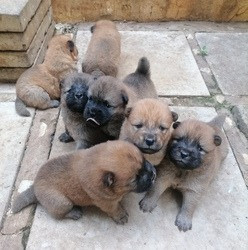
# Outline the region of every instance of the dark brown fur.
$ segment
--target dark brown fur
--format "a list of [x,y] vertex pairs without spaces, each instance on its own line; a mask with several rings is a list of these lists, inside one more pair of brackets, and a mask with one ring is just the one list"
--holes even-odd
[[[224,121],[223,117],[218,117],[208,123],[195,120],[187,120],[182,122],[173,132],[171,142],[176,138],[189,138],[189,140],[198,140],[200,144],[207,153],[203,156],[201,165],[197,168],[193,170],[184,170],[180,168],[173,163],[166,156],[158,168],[158,175],[157,180],[151,191],[149,191],[140,203],[141,209],[145,212],[151,212],[156,206],[157,202],[166,189],[170,187],[177,189],[182,193],[183,197],[182,207],[181,207],[176,219],[175,224],[180,230],[185,231],[192,229],[192,218],[196,207],[201,198],[207,190],[210,183],[216,175],[220,167],[221,163],[225,158],[227,156],[228,150],[227,142],[224,134],[221,129],[221,127]],[[222,142],[219,146],[214,144],[214,139],[216,135],[221,138]]]
[[100,20],[91,28],[92,36],[83,61],[82,66],[82,71],[93,75],[97,77],[103,75],[107,75],[115,77],[117,76],[119,62],[120,60],[121,47],[120,40],[120,35],[115,25],[112,21],[104,20]]
[[46,53],[44,62],[29,69],[22,74],[18,80],[16,84],[16,92],[17,96],[16,103],[16,110],[19,115],[24,116],[30,116],[30,112],[26,109],[26,105],[32,107],[40,109],[45,109],[49,108],[58,107],[59,103],[58,99],[60,98],[60,80],[62,79],[69,73],[77,70],[76,65],[78,52],[76,47],[71,39],[73,38],[68,35],[60,35],[53,37],[49,44],[49,46]]

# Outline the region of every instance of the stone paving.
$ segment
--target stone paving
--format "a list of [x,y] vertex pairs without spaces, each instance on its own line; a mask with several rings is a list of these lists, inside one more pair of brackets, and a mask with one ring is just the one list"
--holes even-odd
[[[64,128],[59,109],[52,109],[45,111],[32,111],[32,118],[22,118],[15,114],[14,106],[15,90],[13,85],[0,85],[0,136],[1,140],[0,187],[0,206],[1,226],[0,243],[1,249],[167,249],[248,249],[248,191],[248,136],[247,132],[248,84],[247,49],[248,39],[247,32],[248,24],[222,24],[186,22],[145,24],[125,23],[117,24],[122,36],[122,54],[119,78],[135,70],[139,57],[146,55],[151,63],[152,78],[162,99],[166,100],[179,115],[180,119],[195,117],[207,122],[219,112],[224,112],[228,115],[224,128],[230,144],[230,151],[219,174],[213,182],[208,193],[202,198],[202,202],[195,212],[192,230],[186,233],[180,233],[174,225],[174,221],[178,208],[173,192],[168,192],[164,194],[157,207],[151,214],[143,214],[138,207],[138,202],[143,195],[131,194],[124,199],[124,204],[129,213],[129,222],[123,226],[119,226],[96,208],[87,208],[82,218],[78,221],[63,220],[57,221],[47,214],[41,206],[30,206],[18,214],[11,214],[11,201],[14,196],[30,185],[40,166],[49,158],[74,150],[74,143],[64,144],[58,141],[58,137]],[[76,41],[82,59],[90,38],[89,23],[78,25]],[[235,91],[229,91],[234,86]]]

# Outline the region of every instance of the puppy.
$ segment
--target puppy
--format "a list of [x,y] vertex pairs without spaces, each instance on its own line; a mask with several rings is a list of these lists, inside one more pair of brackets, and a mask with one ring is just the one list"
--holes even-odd
[[176,218],[175,224],[180,231],[186,231],[192,229],[192,220],[193,214],[198,203],[206,191],[211,181],[215,176],[220,167],[221,163],[227,155],[228,151],[227,141],[221,129],[225,119],[222,115],[207,123],[196,120],[188,120],[181,122],[177,122],[173,125],[175,129],[172,134],[172,137],[168,147],[168,154],[158,168],[157,179],[156,183],[152,189],[145,195],[144,199],[140,201],[140,208],[145,212],[151,212],[156,206],[158,200],[162,194],[167,188],[171,187],[180,191],[183,196],[182,206]]
[[150,78],[150,68],[149,61],[145,58],[141,58],[139,61],[138,66],[135,72],[127,76],[122,82],[110,76],[103,76],[99,78],[89,87],[88,94],[88,101],[85,107],[84,116],[89,126],[97,127],[107,135],[111,136],[116,139],[119,138],[121,126],[125,118],[125,110],[139,99],[141,98],[150,97],[156,98],[157,94],[153,83]]
[[[117,224],[125,224],[128,220],[128,215],[126,211],[120,203],[124,195],[132,191],[140,193],[146,191],[150,188],[154,181],[156,173],[155,169],[149,162],[145,161],[139,150],[133,145],[127,142],[121,141],[113,141],[97,145],[87,150],[79,150],[74,153],[58,157],[49,161],[41,167],[36,177],[33,185],[27,190],[19,195],[15,200],[12,209],[15,214],[30,204],[39,202],[53,216],[58,219],[66,218],[79,219],[82,215],[80,210],[73,206],[86,206],[95,205],[108,214]],[[123,162],[125,162],[125,166],[123,169]]]
[[30,112],[26,109],[26,105],[32,107],[40,109],[45,109],[57,107],[59,106],[60,90],[60,80],[62,79],[69,73],[77,70],[76,66],[78,53],[77,49],[72,39],[71,35],[59,35],[52,38],[47,49],[44,62],[31,68],[27,70],[21,75],[16,84],[16,91],[17,97],[15,103],[16,111],[19,115],[24,116],[30,116]]
[[76,140],[76,149],[85,148],[91,147],[97,143],[106,141],[111,138],[107,136],[101,131],[93,127],[88,127],[85,119],[83,116],[85,106],[88,100],[87,93],[89,85],[94,82],[93,76],[83,73],[73,73],[66,77],[61,83],[62,87],[61,101],[62,103],[61,111],[66,131],[60,135],[59,140],[64,143]]
[[172,123],[178,119],[178,115],[170,110],[167,104],[157,99],[146,98],[140,100],[133,105],[133,107],[128,108],[126,112],[126,118],[121,128],[120,139],[128,141],[134,144],[143,152],[146,159],[154,165],[158,165],[164,157],[166,152],[167,145],[171,136],[172,128]]
[[93,76],[98,77],[103,75],[107,75],[111,76],[116,77],[118,71],[118,67],[120,59],[121,48],[120,39],[120,35],[115,25],[112,21],[104,20],[99,20],[95,25],[91,27],[92,36],[83,61],[82,66],[82,71],[86,73],[92,74]]

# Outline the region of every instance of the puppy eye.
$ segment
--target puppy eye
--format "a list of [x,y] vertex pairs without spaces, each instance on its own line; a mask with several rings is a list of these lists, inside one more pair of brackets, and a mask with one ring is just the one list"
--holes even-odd
[[162,131],[165,131],[167,129],[165,127],[161,125],[160,127],[159,125],[159,129]]
[[90,97],[89,95],[88,100],[92,101],[93,99],[91,95]]
[[201,153],[202,152],[204,151],[202,147],[199,145],[198,144],[198,149]]
[[111,106],[106,100],[104,103],[107,108],[110,108]]
[[142,123],[134,125],[137,129],[139,129],[143,127],[143,124]]

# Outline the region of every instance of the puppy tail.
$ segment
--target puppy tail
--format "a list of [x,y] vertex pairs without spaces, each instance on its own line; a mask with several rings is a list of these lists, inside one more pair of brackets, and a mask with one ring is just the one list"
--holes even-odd
[[141,74],[145,76],[146,77],[150,77],[150,64],[147,58],[145,57],[141,57],[143,58],[140,58],[137,69],[136,69],[135,73]]
[[209,125],[214,127],[215,126],[219,128],[223,128],[222,127],[225,121],[226,117],[226,116],[225,114],[222,114],[218,115],[209,122],[208,123]]
[[26,106],[22,100],[18,97],[17,97],[15,101],[15,108],[17,113],[21,116],[29,117],[31,115],[29,111],[27,110]]
[[32,184],[28,189],[18,195],[15,199],[12,206],[12,209],[11,209],[13,213],[17,213],[23,209],[24,208],[31,204],[37,203],[37,199],[34,193],[34,189]]

